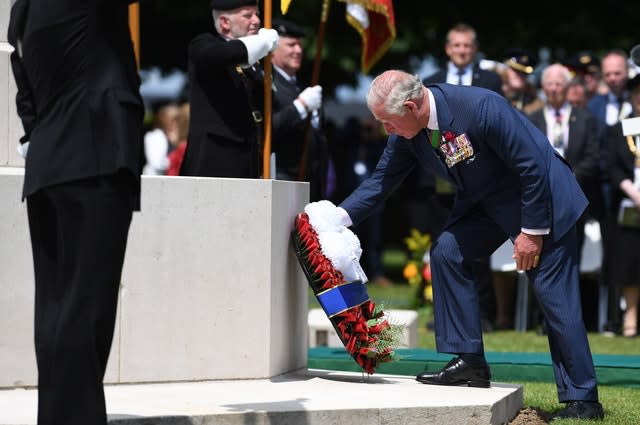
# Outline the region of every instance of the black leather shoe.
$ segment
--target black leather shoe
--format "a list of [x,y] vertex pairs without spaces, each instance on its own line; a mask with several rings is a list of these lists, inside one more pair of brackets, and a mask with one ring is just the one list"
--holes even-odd
[[550,422],[557,419],[573,418],[574,419],[604,419],[604,412],[601,403],[589,401],[572,401],[567,403],[566,407],[559,411],[550,418]]
[[449,362],[443,369],[438,372],[434,373],[423,372],[415,377],[418,381],[425,384],[454,386],[461,385],[465,385],[472,387],[489,388],[491,375],[489,367],[486,363],[481,366],[471,366],[460,358],[456,357]]

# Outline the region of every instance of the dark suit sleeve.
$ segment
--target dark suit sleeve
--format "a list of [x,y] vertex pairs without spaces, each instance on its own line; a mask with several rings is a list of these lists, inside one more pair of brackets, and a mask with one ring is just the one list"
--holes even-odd
[[595,117],[587,111],[584,111],[584,116],[585,128],[583,129],[585,138],[582,142],[584,143],[583,148],[580,152],[579,158],[572,166],[575,175],[578,181],[582,183],[589,179],[595,178],[599,174],[598,159],[599,150],[600,148]]
[[[611,185],[614,191],[620,190],[620,183],[626,179],[633,175],[633,166],[631,156],[626,139],[622,132],[622,125],[619,123],[609,129],[608,160],[608,168]],[[631,160],[631,165],[628,164]]]
[[480,112],[481,121],[477,124],[484,129],[484,138],[489,146],[519,178],[522,207],[521,227],[533,229],[551,227],[551,218],[549,214],[552,195],[550,191],[549,173],[547,166],[549,162],[549,150],[539,147],[550,145],[547,137],[522,113],[510,105],[503,97],[495,96],[487,96]]
[[20,140],[20,143],[24,143],[30,139],[30,134],[34,126],[36,119],[36,108],[34,101],[31,87],[29,83],[25,69],[17,48],[26,23],[29,6],[29,0],[18,0],[11,9],[7,38],[9,42],[15,49],[10,56],[10,61],[12,70],[17,87],[16,102],[17,112],[22,122],[25,134]]
[[35,124],[36,118],[36,108],[33,99],[31,88],[25,74],[23,65],[16,50],[11,55],[11,65],[17,87],[16,102],[18,116],[20,117],[25,132],[24,136],[20,138],[20,144],[29,141],[31,132]]
[[218,71],[223,67],[244,64],[248,61],[248,54],[244,43],[238,40],[228,40],[230,41],[217,40],[214,35],[208,33],[199,35],[192,40],[189,46],[189,56],[200,72],[207,72],[207,70]]
[[303,130],[306,123],[306,121],[301,118],[295,106],[291,102],[279,111],[272,113],[272,121],[273,139],[277,140],[283,137],[293,129],[299,130]]

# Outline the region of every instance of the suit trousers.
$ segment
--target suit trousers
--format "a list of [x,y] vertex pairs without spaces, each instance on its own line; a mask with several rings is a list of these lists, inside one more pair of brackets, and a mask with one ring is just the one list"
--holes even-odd
[[[551,357],[560,402],[575,400],[598,401],[595,370],[582,317],[578,268],[578,256],[575,226],[556,242],[551,235],[544,236],[539,266],[526,273],[546,320]],[[505,230],[487,215],[474,214],[463,217],[446,228],[433,245],[431,252],[436,343],[438,352],[484,354],[480,317],[479,300],[469,260],[489,255],[506,239]]]
[[105,425],[107,420],[103,384],[103,380],[113,337],[121,274],[129,229],[132,217],[132,189],[126,176],[120,174],[85,179],[43,188],[27,198],[27,206],[35,273],[35,348],[38,371],[38,425]]

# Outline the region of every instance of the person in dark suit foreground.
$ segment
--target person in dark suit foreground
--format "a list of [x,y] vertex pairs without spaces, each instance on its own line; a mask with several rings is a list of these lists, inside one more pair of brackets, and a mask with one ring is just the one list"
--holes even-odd
[[257,178],[262,175],[263,74],[258,62],[278,45],[278,33],[273,29],[259,29],[260,21],[257,0],[211,0],[212,17],[215,29],[197,36],[189,43],[188,51],[190,120],[187,146],[181,168],[181,175],[186,176]]
[[372,82],[367,99],[369,109],[390,135],[388,142],[374,173],[343,201],[337,210],[346,226],[360,223],[380,202],[388,197],[415,166],[429,168],[456,185],[456,198],[451,215],[431,249],[436,344],[438,352],[457,354],[441,371],[419,373],[417,380],[426,384],[489,387],[491,375],[484,353],[478,296],[470,265],[472,259],[488,256],[508,238],[514,242],[514,258],[518,269],[525,271],[544,312],[548,327],[548,336],[559,401],[568,405],[553,418],[601,418],[604,414],[598,399],[596,376],[581,311],[578,275],[578,259],[575,224],[587,205],[587,201],[568,165],[552,147],[544,134],[500,95],[482,88],[437,84],[423,86],[418,77],[394,69],[381,74]]
[[15,49],[11,55],[11,64],[17,88],[17,109],[25,131],[19,150],[26,158],[23,197],[26,201],[35,273],[35,348],[38,371],[38,401],[37,424],[42,425],[103,425],[107,423],[103,379],[112,342],[121,274],[132,213],[140,208],[140,159],[142,148],[143,103],[139,93],[139,80],[128,24],[128,1],[70,0],[18,0],[11,9],[8,40]]

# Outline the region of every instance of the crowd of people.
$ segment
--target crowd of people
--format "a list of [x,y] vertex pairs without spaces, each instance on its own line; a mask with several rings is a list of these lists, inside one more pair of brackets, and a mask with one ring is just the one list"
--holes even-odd
[[406,224],[433,235],[432,262],[437,350],[458,355],[442,371],[418,374],[420,383],[490,387],[491,372],[484,356],[482,332],[511,327],[513,275],[496,275],[489,266],[492,253],[510,238],[517,270],[526,272],[539,305],[540,324],[548,335],[560,401],[568,404],[555,417],[603,418],[583,317],[593,313],[581,309],[579,271],[585,223],[596,220],[601,228],[603,257],[599,280],[607,288],[608,322],[605,330],[629,337],[638,336],[638,303],[640,288],[640,251],[634,249],[640,237],[640,136],[623,132],[622,119],[640,116],[640,82],[624,50],[612,49],[599,57],[587,51],[545,67],[537,82],[535,57],[524,48],[512,49],[499,61],[480,61],[478,36],[472,26],[460,23],[448,31],[444,47],[448,60],[441,70],[423,80],[399,70],[386,71],[373,81],[366,100],[372,117],[348,119],[344,128],[336,129],[324,118],[322,85],[299,82],[304,30],[290,21],[275,21],[272,29],[261,28],[257,0],[210,0],[212,30],[195,37],[188,46],[189,90],[184,102],[156,105],[152,126],[143,130],[144,107],[127,18],[129,0],[96,3],[95,7],[80,7],[69,1],[48,8],[38,0],[17,0],[12,7],[7,39],[13,47],[11,65],[17,86],[16,107],[25,131],[18,149],[26,160],[24,185],[35,270],[35,343],[38,371],[38,423],[106,424],[103,378],[112,341],[125,248],[133,213],[140,209],[140,174],[244,178],[263,178],[264,72],[261,60],[273,54],[273,145],[275,168],[269,177],[310,182],[310,200],[330,199],[338,203],[344,225],[353,225],[365,242],[363,264],[374,283],[389,284],[381,264],[384,202],[404,178],[406,183]]
[[[153,125],[144,137],[144,175],[188,175],[256,178],[261,176],[262,74],[259,59],[271,52],[273,69],[272,150],[275,161],[274,179],[310,182],[310,200],[329,199],[338,203],[373,171],[385,145],[384,129],[370,117],[350,116],[339,129],[324,116],[322,86],[305,85],[296,78],[302,64],[305,31],[300,25],[283,19],[274,19],[272,32],[261,31],[254,0],[213,0],[211,4],[216,32],[195,37],[189,48],[190,68],[190,91],[182,104],[168,103],[154,109]],[[582,51],[561,61],[540,66],[532,52],[524,48],[510,48],[500,60],[479,60],[480,45],[475,29],[466,23],[458,23],[447,32],[444,48],[447,60],[438,71],[422,80],[426,85],[445,82],[456,85],[485,87],[503,96],[545,134],[554,148],[570,165],[590,205],[577,223],[579,253],[584,243],[584,229],[588,222],[597,223],[600,230],[602,259],[595,290],[585,282],[582,296],[593,298],[582,303],[588,326],[602,332],[637,335],[634,291],[616,275],[610,276],[613,248],[616,243],[619,188],[612,186],[610,175],[615,164],[608,159],[615,135],[611,131],[622,119],[633,114],[630,93],[634,70],[625,51],[613,49],[600,57],[589,51]],[[454,193],[452,185],[427,170],[416,167],[408,178],[403,197],[406,231],[415,228],[436,238],[445,225],[453,207]],[[473,260],[472,267],[482,302],[482,322],[484,331],[514,328],[516,274],[492,266],[490,257]],[[372,282],[389,285],[382,262],[386,224],[383,219],[386,205],[382,206],[355,230],[364,243],[363,266]],[[527,325],[546,333],[546,327],[535,298]],[[239,44],[223,43],[230,53],[212,50],[220,41],[238,40]],[[237,52],[249,51],[250,63],[240,64]],[[603,304],[607,306],[606,322],[596,319]],[[197,119],[189,121],[190,105]],[[217,86],[224,86],[222,97]]]

